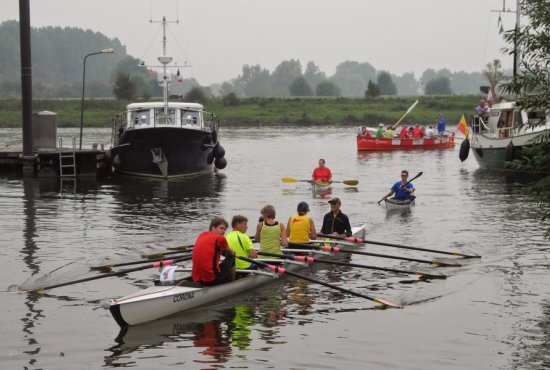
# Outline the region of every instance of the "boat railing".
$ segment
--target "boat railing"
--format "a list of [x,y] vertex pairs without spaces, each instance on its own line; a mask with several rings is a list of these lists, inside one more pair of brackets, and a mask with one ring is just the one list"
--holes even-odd
[[484,122],[483,118],[476,115],[477,116],[472,116],[470,120],[470,125],[472,129],[473,132],[476,133],[488,132],[489,130],[488,126]]

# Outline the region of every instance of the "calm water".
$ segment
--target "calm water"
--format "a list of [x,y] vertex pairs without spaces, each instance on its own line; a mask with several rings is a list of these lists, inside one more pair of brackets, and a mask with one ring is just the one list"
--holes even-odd
[[[56,369],[134,367],[149,369],[177,368],[388,369],[542,369],[550,367],[550,318],[548,242],[543,239],[545,225],[538,220],[534,200],[521,192],[530,179],[479,171],[473,157],[461,164],[457,150],[380,153],[356,153],[353,127],[305,128],[253,128],[224,131],[221,138],[229,164],[223,172],[191,180],[166,182],[133,179],[85,180],[76,183],[0,177],[0,253],[2,290],[0,294],[1,330],[0,368],[10,369]],[[319,227],[330,197],[339,196],[353,224],[367,224],[369,239],[446,250],[473,251],[484,256],[481,260],[468,260],[461,268],[439,268],[449,279],[420,283],[415,276],[399,276],[366,270],[337,268],[317,270],[314,276],[350,289],[407,304],[404,310],[374,310],[371,302],[301,281],[288,280],[203,309],[121,331],[101,304],[105,299],[126,294],[148,285],[156,272],[146,271],[54,289],[41,296],[7,293],[8,286],[41,277],[49,283],[82,277],[90,266],[109,261],[135,260],[144,252],[193,242],[215,214],[230,217],[238,213],[248,216],[253,226],[263,204],[274,203],[280,220],[286,221],[299,201],[306,200]],[[418,204],[407,214],[390,214],[376,203],[388,190],[403,168],[425,174],[415,181]],[[359,179],[358,188],[336,185],[324,193],[313,193],[305,183],[282,184],[281,177],[307,178],[320,157],[325,158],[336,180]],[[411,263],[353,255],[352,262],[414,270],[427,268]],[[370,251],[430,259],[439,255],[369,245]],[[93,142],[108,143],[110,130],[87,130],[85,146]],[[1,146],[20,144],[20,130],[0,130]],[[61,130],[65,143],[79,130]]]

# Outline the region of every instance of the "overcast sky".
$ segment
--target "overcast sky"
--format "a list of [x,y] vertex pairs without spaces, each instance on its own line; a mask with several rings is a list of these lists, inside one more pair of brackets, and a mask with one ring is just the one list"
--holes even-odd
[[[346,60],[371,63],[377,70],[385,70],[398,75],[413,71],[418,79],[426,68],[447,68],[453,72],[464,71],[481,71],[487,63],[496,58],[501,59],[504,68],[512,68],[512,59],[500,51],[504,44],[498,32],[497,22],[499,15],[490,10],[503,9],[501,0],[200,0],[31,0],[31,26],[72,26],[100,32],[111,38],[118,38],[127,48],[127,52],[152,64],[161,52],[159,35],[154,39],[160,25],[149,23],[150,16],[159,21],[164,14],[170,20],[176,20],[179,6],[179,24],[170,24],[168,52],[181,65],[187,60],[193,67],[180,70],[184,77],[194,77],[203,85],[225,81],[238,76],[244,64],[253,65],[258,64],[271,71],[283,60],[299,59],[304,69],[308,61],[313,61],[328,75],[332,75],[337,65]],[[1,0],[0,22],[11,19],[19,20],[19,0]],[[502,14],[504,29],[514,28],[515,14]],[[507,0],[506,6],[515,10],[515,1]]]

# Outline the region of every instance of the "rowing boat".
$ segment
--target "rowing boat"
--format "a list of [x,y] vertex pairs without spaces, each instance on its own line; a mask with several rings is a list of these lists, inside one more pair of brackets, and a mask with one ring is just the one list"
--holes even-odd
[[[276,280],[279,275],[275,273],[259,270],[239,270],[237,274],[244,276],[230,283],[205,287],[193,282],[189,278],[183,279],[174,285],[161,285],[153,286],[120,298],[111,299],[109,303],[109,309],[115,320],[122,327],[136,325],[154,320],[180,312],[188,310],[241,293],[249,291],[259,286]],[[306,268],[307,264],[285,261],[285,268],[293,271]],[[338,254],[334,255],[320,251],[311,251],[317,259],[328,258],[339,258]],[[365,226],[353,228],[353,235],[360,238],[364,238]],[[343,245],[342,249],[351,247],[348,245]]]
[[411,198],[404,200],[399,200],[394,198],[390,198],[384,199],[386,207],[388,211],[392,211],[405,210],[410,209],[411,206],[415,204],[415,197],[411,197]]

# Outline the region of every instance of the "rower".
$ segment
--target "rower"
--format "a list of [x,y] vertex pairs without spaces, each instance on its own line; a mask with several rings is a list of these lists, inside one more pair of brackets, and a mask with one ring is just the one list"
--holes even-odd
[[298,204],[297,209],[298,213],[290,217],[288,221],[287,229],[287,233],[288,239],[290,243],[308,243],[310,239],[316,239],[317,237],[315,226],[313,221],[307,213],[309,212],[309,205],[303,201]]
[[340,209],[341,205],[341,199],[335,197],[328,201],[330,205],[331,211],[324,215],[321,231],[322,234],[330,234],[340,236],[351,236],[352,232],[351,227],[348,216],[343,213]]
[[[236,215],[232,217],[231,225],[233,230],[225,237],[229,246],[229,247],[235,251],[236,256],[251,258],[257,258],[257,253],[254,249],[253,243],[249,236],[246,233],[248,226],[247,224],[248,220],[245,216],[240,215]],[[256,265],[246,261],[237,258],[235,263],[236,269],[242,270],[249,269],[256,269]]]
[[[228,244],[224,236],[225,232],[229,226],[226,220],[220,217],[214,217],[210,222],[209,230],[200,234],[194,244],[194,248],[192,254],[193,267],[192,268],[192,278],[194,282],[199,282],[206,286],[216,285],[233,281],[235,278],[235,253]],[[220,264],[220,258],[223,254],[225,258]]]

